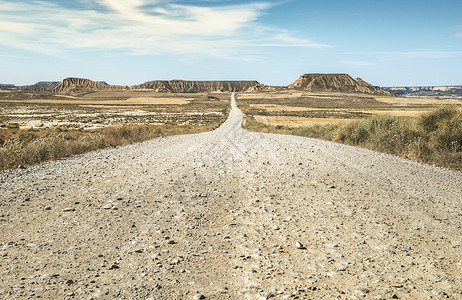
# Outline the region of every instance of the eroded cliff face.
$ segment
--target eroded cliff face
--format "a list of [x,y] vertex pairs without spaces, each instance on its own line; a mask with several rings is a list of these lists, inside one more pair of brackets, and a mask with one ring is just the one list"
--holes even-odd
[[56,82],[40,81],[42,82],[38,82],[32,85],[28,85],[19,87],[19,90],[25,91],[29,91],[48,92],[53,91],[59,84],[61,82]]
[[20,91],[45,92],[50,92],[61,82],[47,81],[41,81],[31,85],[18,86],[11,84],[0,84],[0,90]]
[[444,99],[458,98],[462,98],[462,86],[415,86],[411,87],[383,87],[383,89],[397,96],[402,97],[432,97]]
[[105,82],[93,81],[88,79],[78,78],[67,78],[52,90],[55,93],[66,93],[90,91],[111,90],[144,90],[148,89],[158,92],[196,93],[199,92],[242,92],[253,91],[257,86],[260,90],[264,86],[255,81],[195,81],[175,80],[163,81],[159,80],[153,81],[149,81],[139,85],[127,86],[122,86],[110,85]]
[[53,93],[61,93],[80,92],[89,91],[112,90],[121,90],[128,89],[128,87],[124,86],[110,85],[105,82],[99,81],[93,81],[88,79],[80,78],[66,78],[53,89]]
[[158,92],[176,92],[182,93],[209,92],[245,92],[254,87],[261,85],[256,81],[195,81],[175,80],[163,81],[157,80],[155,81],[149,81],[139,85],[133,86],[130,88],[137,89],[150,89],[154,90]]
[[[190,93],[225,92],[268,92],[286,88],[286,87],[274,87],[261,84],[256,81],[199,81],[171,80],[165,81],[161,80],[149,81],[139,85],[125,86],[110,85],[104,82],[80,78],[66,78],[53,89],[54,93],[78,94],[104,90],[152,90],[156,92]],[[288,86],[287,88],[311,91],[354,92],[392,96],[392,94],[368,83],[359,78],[354,79],[347,74],[305,74]]]
[[347,74],[305,74],[287,87],[290,89],[298,89],[312,91],[348,92],[354,92],[392,96],[390,93],[368,83],[359,78],[354,79]]

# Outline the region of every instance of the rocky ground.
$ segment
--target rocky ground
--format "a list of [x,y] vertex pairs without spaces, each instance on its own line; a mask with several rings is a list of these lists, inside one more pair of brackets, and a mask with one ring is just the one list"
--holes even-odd
[[53,299],[270,299],[395,299],[462,298],[462,174],[386,155],[334,143],[291,136],[250,133],[241,129],[242,113],[233,105],[229,119],[216,132],[163,138],[115,149],[109,149],[22,169],[0,173],[0,299],[38,298]]

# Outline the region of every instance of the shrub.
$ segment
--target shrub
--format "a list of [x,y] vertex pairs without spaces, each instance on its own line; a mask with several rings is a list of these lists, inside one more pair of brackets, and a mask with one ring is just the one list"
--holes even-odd
[[10,137],[2,136],[3,141],[0,145],[0,169],[14,168],[20,165],[26,165],[83,153],[99,149],[118,146],[163,136],[201,132],[209,130],[213,128],[214,124],[206,126],[200,126],[156,125],[142,124],[144,125],[129,125],[113,127],[108,127],[99,129],[83,131],[79,130],[43,129],[33,133],[22,130],[10,132]]
[[340,125],[327,125],[323,126],[319,125],[315,125],[313,126],[305,127],[301,127],[293,129],[292,134],[300,136],[315,138],[328,140],[332,140],[340,127]]
[[355,121],[343,126],[335,125],[303,127],[294,129],[268,126],[261,123],[256,124],[249,118],[250,129],[267,132],[286,133],[308,137],[319,138],[349,144],[416,160],[462,171],[462,111],[455,107],[447,106],[439,108],[416,119],[394,117],[389,115],[376,115],[366,119]]
[[[458,118],[458,116],[460,120],[460,111],[456,107],[450,106],[445,106],[423,115],[419,118],[418,123],[422,129],[428,132],[434,131],[441,127],[443,127],[449,123],[452,123],[453,120]],[[450,124],[453,125],[455,124]]]

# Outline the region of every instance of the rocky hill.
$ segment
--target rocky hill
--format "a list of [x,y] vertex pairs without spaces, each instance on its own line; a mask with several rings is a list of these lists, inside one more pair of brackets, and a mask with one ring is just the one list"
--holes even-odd
[[161,80],[149,81],[139,85],[127,86],[110,85],[105,82],[97,81],[93,81],[88,79],[76,78],[67,78],[53,89],[53,93],[75,93],[96,91],[103,90],[153,90],[157,92],[171,92],[184,93],[207,92],[245,92],[257,87],[262,88],[266,86],[260,84],[256,81],[195,81],[175,80],[163,81]]
[[245,92],[252,88],[258,86],[262,86],[256,81],[195,81],[175,80],[163,81],[157,80],[155,81],[149,81],[139,85],[132,86],[131,89],[149,89],[154,90],[158,92],[177,92],[181,93],[208,92]]
[[268,86],[255,81],[198,81],[176,80],[160,80],[148,81],[138,85],[128,86],[110,85],[103,81],[94,81],[89,79],[69,77],[60,82],[39,82],[33,85],[21,86],[17,86],[10,84],[4,84],[0,85],[0,90],[30,91],[43,92],[52,92],[58,94],[84,94],[102,90],[106,91],[111,90],[152,90],[158,92],[192,93],[203,92],[267,92],[287,89],[295,89],[311,91],[354,92],[391,96],[392,94],[368,83],[359,78],[354,79],[347,74],[305,74],[287,87]]
[[13,84],[0,84],[0,90],[5,90],[5,91],[9,90],[9,91],[13,90],[17,90],[18,87]]
[[88,79],[78,78],[66,78],[60,83],[52,90],[55,93],[73,93],[88,92],[104,90],[119,90],[128,89],[128,87],[124,86],[110,85],[105,82],[101,81],[93,81]]
[[267,92],[271,92],[279,90],[283,90],[287,88],[286,87],[282,87],[270,86],[262,84],[258,84],[258,85],[253,86],[246,90],[246,92],[250,93]]
[[424,97],[447,98],[458,98],[462,97],[462,86],[424,86],[422,87],[383,87],[382,89],[391,93],[397,96],[410,97]]
[[60,83],[61,82],[53,81],[41,81],[31,85],[17,86],[13,84],[0,84],[0,90],[20,91],[35,92],[52,92]]
[[389,93],[358,78],[354,79],[347,74],[305,74],[287,87],[290,89],[298,89],[310,91],[318,91],[341,92],[355,92],[379,95],[393,95]]
[[46,81],[40,81],[35,84],[31,85],[22,86],[18,87],[18,90],[27,91],[35,91],[37,92],[50,91],[50,92],[58,86],[60,82]]

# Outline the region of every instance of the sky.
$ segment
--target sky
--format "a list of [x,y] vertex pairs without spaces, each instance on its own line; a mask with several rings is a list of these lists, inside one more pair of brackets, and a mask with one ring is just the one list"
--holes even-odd
[[0,0],[0,82],[19,85],[32,84],[38,81],[60,81],[67,77],[79,77],[105,81],[110,84],[131,85],[151,80],[183,79],[188,80],[256,80],[267,85],[288,85],[304,73],[347,73],[379,86],[462,85],[462,0],[438,0],[315,0],[110,0]]

